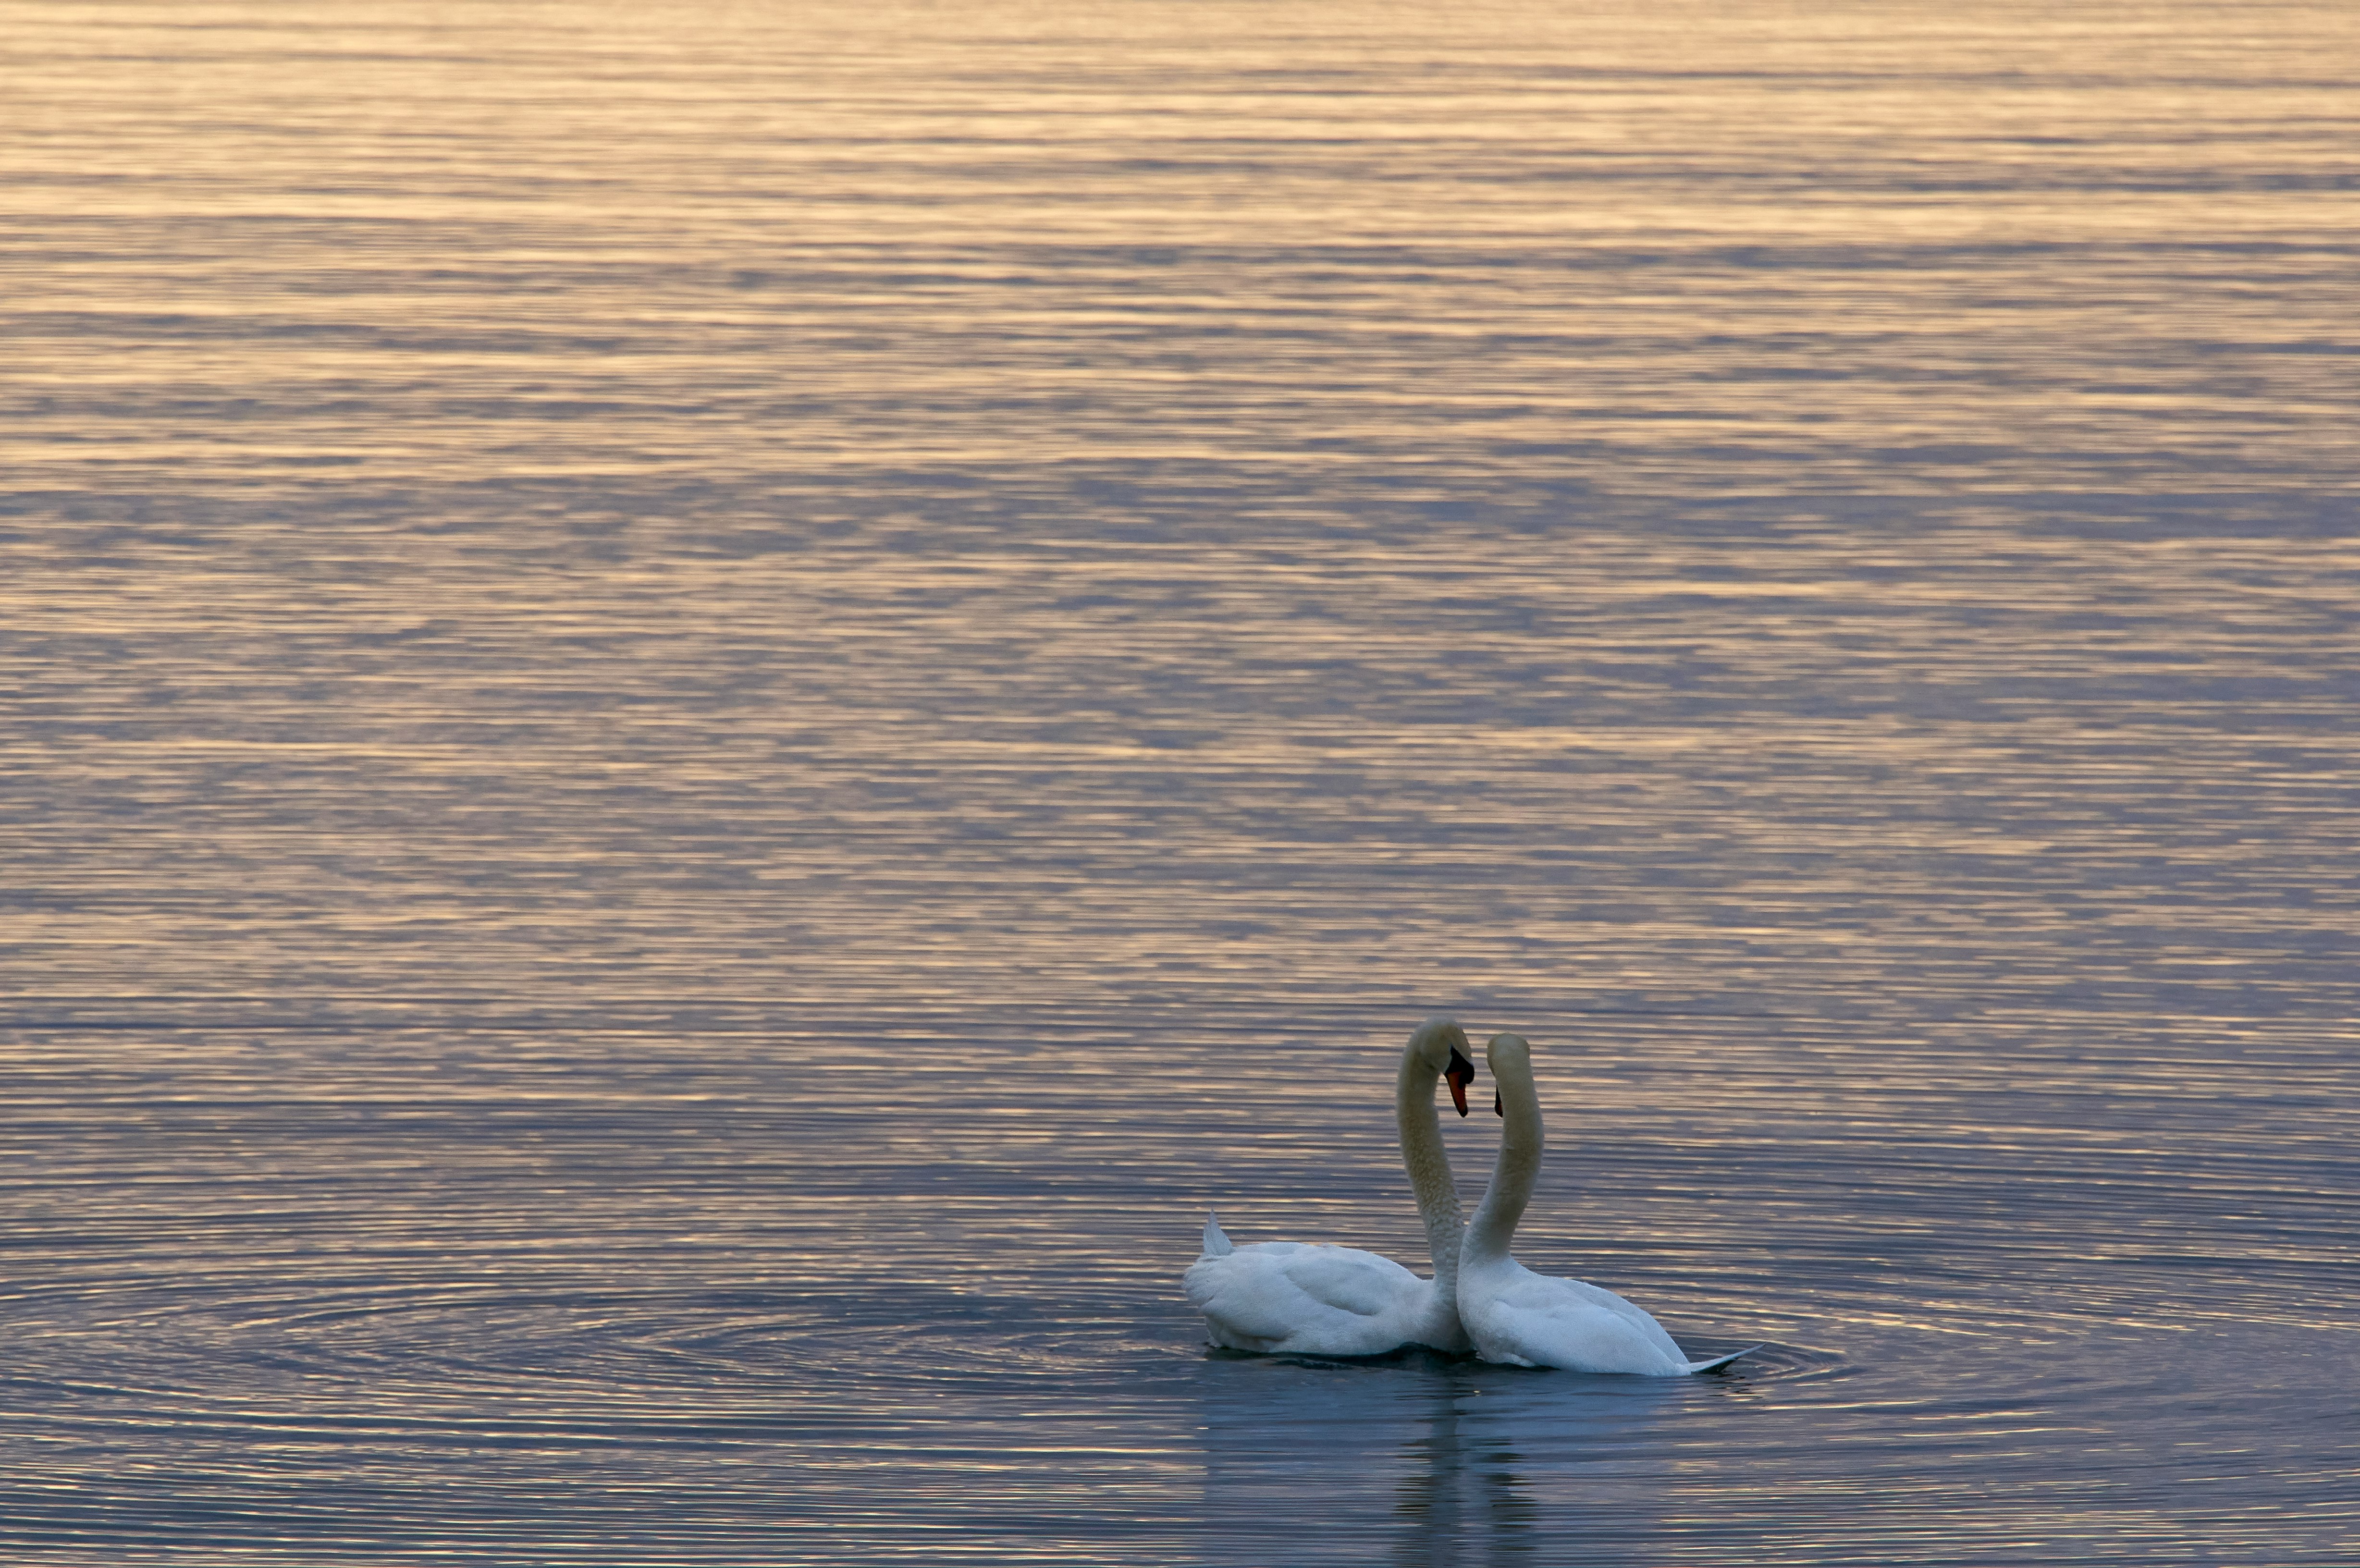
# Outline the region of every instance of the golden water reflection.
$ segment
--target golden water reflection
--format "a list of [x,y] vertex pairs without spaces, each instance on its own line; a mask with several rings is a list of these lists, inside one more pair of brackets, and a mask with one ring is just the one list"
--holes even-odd
[[[5,982],[0,1546],[11,1561],[794,1563],[1852,1562],[2330,1561],[2349,1535],[2355,638],[2352,11],[2333,5],[1396,7],[1355,4],[735,7],[31,4],[10,10],[0,377],[0,982]],[[1631,1392],[1452,1366],[1293,1368],[1207,1356],[1173,1283],[1210,1203],[1243,1238],[1323,1237],[1415,1256],[1380,1071],[1410,1022],[1439,1007],[1535,1040],[1554,1142],[1525,1255],[1630,1292],[1692,1343],[1772,1344],[1745,1379]],[[1446,1130],[1470,1195],[1497,1135],[1481,1116]]]

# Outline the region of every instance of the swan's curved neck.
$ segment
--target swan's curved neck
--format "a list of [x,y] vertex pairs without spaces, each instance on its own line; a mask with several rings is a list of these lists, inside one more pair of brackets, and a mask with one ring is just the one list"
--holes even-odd
[[1508,1256],[1514,1230],[1533,1193],[1544,1149],[1544,1131],[1536,1086],[1528,1062],[1493,1063],[1493,1073],[1505,1121],[1493,1176],[1467,1233],[1465,1247],[1468,1261],[1491,1260]]
[[1454,1292],[1464,1227],[1462,1212],[1443,1139],[1435,1102],[1436,1085],[1440,1075],[1411,1051],[1404,1052],[1397,1085],[1397,1115],[1402,1151],[1428,1240],[1436,1282],[1448,1292]]

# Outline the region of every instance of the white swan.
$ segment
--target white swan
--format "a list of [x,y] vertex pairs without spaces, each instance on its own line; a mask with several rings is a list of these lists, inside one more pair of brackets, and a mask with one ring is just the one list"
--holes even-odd
[[1412,1345],[1457,1353],[1470,1348],[1453,1305],[1463,1220],[1434,1103],[1435,1082],[1447,1076],[1456,1110],[1466,1116],[1465,1088],[1474,1075],[1464,1032],[1455,1021],[1435,1018],[1414,1032],[1404,1052],[1397,1082],[1396,1107],[1403,1153],[1428,1240],[1436,1278],[1429,1281],[1384,1257],[1356,1248],[1281,1242],[1233,1247],[1212,1216],[1205,1223],[1203,1253],[1183,1278],[1188,1300],[1205,1315],[1212,1344],[1252,1351],[1336,1356],[1378,1356]]
[[1502,1032],[1489,1041],[1486,1058],[1497,1085],[1495,1106],[1506,1121],[1493,1179],[1464,1236],[1458,1283],[1461,1319],[1479,1356],[1486,1361],[1594,1372],[1672,1376],[1709,1370],[1751,1351],[1691,1361],[1649,1313],[1610,1290],[1578,1280],[1535,1275],[1514,1260],[1508,1250],[1518,1221],[1529,1202],[1541,1160],[1545,1137],[1528,1043],[1522,1036]]

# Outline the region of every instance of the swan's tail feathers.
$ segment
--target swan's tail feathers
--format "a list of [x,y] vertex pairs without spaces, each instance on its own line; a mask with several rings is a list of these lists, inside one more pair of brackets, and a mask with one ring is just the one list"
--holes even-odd
[[1758,1344],[1744,1349],[1705,1360],[1690,1362],[1686,1369],[1691,1374],[1722,1369],[1743,1357],[1765,1347]]
[[1218,1225],[1216,1213],[1210,1210],[1203,1232],[1203,1254],[1207,1257],[1218,1257],[1229,1255],[1233,1251],[1232,1244]]

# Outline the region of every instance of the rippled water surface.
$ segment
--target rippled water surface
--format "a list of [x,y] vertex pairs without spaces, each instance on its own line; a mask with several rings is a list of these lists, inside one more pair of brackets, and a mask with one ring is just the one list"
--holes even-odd
[[[2347,1564],[2360,1559],[2360,1064],[2356,1064],[2360,26],[2343,5],[1102,4],[716,6],[9,4],[0,238],[0,1557],[23,1564]],[[1240,1239],[1328,1239],[1420,1256],[1389,1106],[1400,1041],[1432,1010],[1535,1040],[1553,1141],[1520,1254],[1633,1295],[1695,1351],[1766,1344],[1729,1375],[1658,1382],[1408,1358],[1328,1366],[1209,1352],[1177,1289],[1208,1203]],[[1446,1129],[1470,1201],[1498,1137],[1482,1115]]]

